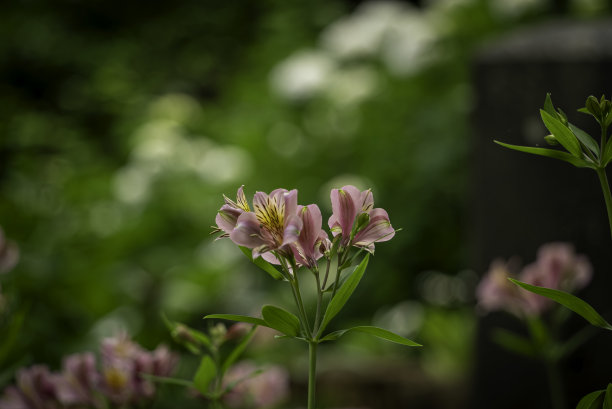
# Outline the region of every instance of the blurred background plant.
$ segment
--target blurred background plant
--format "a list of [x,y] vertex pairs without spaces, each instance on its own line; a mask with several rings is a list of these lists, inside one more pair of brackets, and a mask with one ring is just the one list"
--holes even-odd
[[[299,188],[303,203],[328,203],[327,192],[346,183],[373,189],[379,202],[384,203],[395,226],[404,228],[394,241],[376,252],[377,259],[355,295],[361,299],[339,317],[348,323],[367,318],[429,346],[421,352],[405,351],[355,336],[338,348],[320,352],[342,361],[349,371],[365,363],[414,363],[434,385],[464,382],[470,367],[471,339],[475,322],[470,306],[476,278],[467,270],[466,209],[468,205],[469,115],[473,100],[469,66],[472,53],[482,43],[516,27],[548,19],[554,12],[587,19],[608,11],[606,1],[482,0],[434,0],[415,2],[296,1],[226,2],[185,0],[179,4],[157,1],[141,4],[125,2],[8,2],[0,8],[0,224],[20,248],[20,263],[0,280],[12,307],[4,322],[14,323],[27,314],[17,344],[0,340],[0,348],[7,348],[2,369],[39,362],[58,369],[62,355],[74,351],[93,350],[102,338],[126,329],[146,349],[170,339],[159,312],[201,329],[201,317],[216,310],[249,311],[250,305],[291,302],[228,242],[213,242],[208,236],[221,193],[231,194],[243,182],[251,192],[280,187]],[[295,357],[290,342],[283,351],[254,341],[252,354],[263,362],[285,363],[292,374],[307,364]],[[291,379],[297,389],[304,383],[299,377]],[[455,328],[451,336],[439,328]],[[332,209],[321,209],[327,218]]]

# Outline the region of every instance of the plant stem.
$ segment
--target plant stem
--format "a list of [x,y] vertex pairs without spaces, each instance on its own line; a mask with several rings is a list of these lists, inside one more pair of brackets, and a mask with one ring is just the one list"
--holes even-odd
[[598,168],[596,171],[598,175],[602,189],[606,205],[609,222],[610,228],[611,238],[612,236],[612,196],[609,185],[606,173],[605,168]]
[[319,329],[320,321],[321,308],[323,292],[322,289],[318,270],[315,274],[316,283],[317,287],[317,301],[315,319],[313,326],[313,335],[317,334]]
[[308,337],[312,337],[312,333],[308,332],[310,331],[310,326],[309,322],[301,295],[300,291],[298,277],[297,272],[297,268],[294,264],[293,268],[294,274],[296,297],[297,295],[298,308],[300,308],[302,313],[305,325],[305,326],[308,330],[306,334]]
[[315,409],[315,398],[316,376],[317,342],[313,341],[309,341],[309,366],[308,389],[308,400],[307,409]]
[[565,409],[565,399],[563,393],[563,387],[561,378],[556,364],[553,360],[548,360],[546,364],[547,366],[547,372],[549,383],[549,387],[551,396],[551,400],[553,409]]

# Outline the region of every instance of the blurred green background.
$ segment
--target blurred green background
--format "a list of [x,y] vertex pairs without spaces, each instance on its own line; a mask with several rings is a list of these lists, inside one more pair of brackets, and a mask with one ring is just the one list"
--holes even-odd
[[[373,189],[376,206],[387,209],[394,227],[403,229],[391,242],[380,244],[353,301],[338,319],[338,323],[376,323],[429,345],[421,351],[409,351],[354,335],[321,353],[321,369],[363,362],[403,362],[442,384],[463,385],[470,370],[471,339],[475,320],[472,310],[476,273],[469,271],[466,240],[470,147],[469,117],[473,95],[470,79],[470,59],[479,45],[505,32],[562,14],[588,19],[605,12],[605,1],[481,0],[433,0],[420,2],[288,1],[239,1],[123,2],[99,1],[12,1],[0,5],[0,226],[20,248],[21,258],[15,270],[0,277],[5,305],[2,319],[5,326],[25,315],[17,343],[4,338],[3,383],[15,366],[41,362],[56,368],[64,354],[95,348],[100,338],[124,328],[148,348],[171,341],[159,313],[204,329],[201,317],[209,313],[252,313],[265,303],[290,304],[288,290],[251,265],[229,241],[214,241],[209,235],[224,192],[231,198],[244,183],[247,195],[280,187],[299,189],[299,203],[318,203],[327,221],[330,189],[349,183]],[[293,360],[302,347],[279,342],[259,358],[289,365],[299,382],[305,361]]]

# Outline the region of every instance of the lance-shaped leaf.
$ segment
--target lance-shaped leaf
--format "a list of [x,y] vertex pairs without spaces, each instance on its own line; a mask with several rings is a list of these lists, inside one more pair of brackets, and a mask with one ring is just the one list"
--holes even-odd
[[576,407],[576,409],[601,409],[603,404],[604,398],[605,390],[599,390],[590,393],[583,397],[580,401]]
[[262,309],[262,316],[266,322],[268,327],[275,329],[284,334],[291,337],[297,336],[300,330],[300,323],[298,317],[291,313],[281,308],[271,305],[265,305]]
[[612,331],[612,326],[591,306],[581,299],[569,293],[559,290],[536,286],[521,282],[511,278],[507,278],[513,283],[531,292],[548,298],[562,305],[580,315],[590,323],[595,326]]
[[602,161],[604,167],[608,165],[608,164],[612,159],[612,142],[608,141],[604,149],[603,157]]
[[561,160],[565,161],[577,167],[582,168],[588,167],[594,169],[597,167],[593,162],[578,158],[566,152],[554,149],[541,148],[516,145],[509,144],[501,142],[495,140],[494,142],[507,148],[523,152],[537,155]]
[[548,113],[553,116],[556,115],[556,112],[553,104],[551,98],[551,94],[547,92],[543,109]]
[[240,341],[227,357],[223,363],[221,367],[221,375],[223,375],[238,358],[244,351],[248,343],[249,343],[253,336],[257,327],[253,326],[250,330]]
[[396,343],[407,346],[417,347],[422,345],[415,342],[411,340],[396,334],[390,331],[378,327],[372,326],[358,326],[347,329],[336,331],[329,334],[320,340],[323,341],[331,341],[337,339],[348,332],[358,332],[365,333],[371,335]]
[[612,409],[612,384],[608,384],[603,404],[603,409]]
[[141,372],[139,375],[143,378],[151,381],[160,383],[169,384],[187,387],[194,388],[194,381],[177,378],[157,376]]
[[285,279],[281,272],[280,272],[272,265],[260,257],[254,258],[252,256],[252,250],[246,247],[242,246],[238,246],[243,253],[257,266],[266,272],[276,280],[280,280]]
[[210,383],[214,380],[217,374],[216,367],[212,359],[209,355],[205,355],[202,359],[199,366],[197,371],[194,377],[193,383],[196,389],[205,396],[209,396],[209,387]]
[[540,109],[540,113],[546,127],[555,137],[563,147],[574,156],[578,158],[582,158],[582,152],[579,141],[569,128],[565,126],[562,122],[545,111]]
[[232,321],[243,322],[251,324],[264,326],[269,328],[269,325],[263,319],[247,316],[231,314],[212,314],[204,317],[204,319],[223,319]]
[[369,254],[367,254],[358,266],[340,288],[330,302],[326,310],[318,332],[317,337],[320,336],[325,328],[334,317],[339,313],[354,291],[362,278],[368,263],[369,258]]
[[587,133],[581,129],[570,123],[568,123],[570,129],[580,142],[585,146],[599,158],[600,150],[598,145],[596,141]]

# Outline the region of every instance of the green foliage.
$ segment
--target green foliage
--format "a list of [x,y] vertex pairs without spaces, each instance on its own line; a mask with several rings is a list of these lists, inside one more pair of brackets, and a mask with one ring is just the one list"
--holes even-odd
[[612,326],[591,306],[581,299],[569,293],[560,290],[556,290],[543,287],[536,286],[521,282],[511,278],[507,278],[513,283],[525,289],[534,293],[548,298],[562,305],[578,314],[593,325],[608,330],[612,330]]
[[265,305],[262,309],[261,313],[268,327],[275,329],[290,337],[296,337],[300,332],[300,322],[297,316],[281,308],[270,305]]
[[339,338],[349,332],[361,332],[381,338],[385,340],[407,346],[417,347],[422,345],[387,330],[372,326],[357,326],[351,328],[335,331],[322,338],[321,341],[331,341]]
[[331,300],[326,310],[322,321],[317,334],[320,336],[331,320],[340,312],[356,288],[364,274],[369,260],[369,254],[366,255],[355,270],[350,275]]

